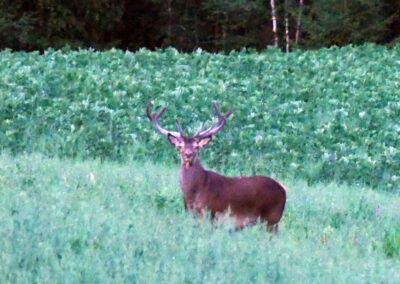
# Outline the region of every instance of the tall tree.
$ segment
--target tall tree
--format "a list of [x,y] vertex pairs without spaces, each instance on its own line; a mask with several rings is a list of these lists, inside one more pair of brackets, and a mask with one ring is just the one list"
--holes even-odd
[[400,41],[400,1],[396,0],[181,0],[97,0],[79,1],[39,0],[35,1],[25,0],[0,0],[0,48],[10,47],[14,49],[42,50],[48,47],[61,48],[67,43],[73,48],[84,47],[107,48],[113,46],[135,50],[142,47],[152,48],[173,46],[182,51],[190,51],[198,47],[211,51],[238,49],[245,47],[264,49],[267,44],[272,44],[278,47],[294,43],[303,48],[315,48],[332,45],[359,44],[366,42],[386,43]]
[[377,0],[354,0],[350,1],[344,0],[313,0],[312,4],[304,6],[304,14],[302,22],[303,30],[303,43],[305,47],[317,48],[324,46],[338,45],[340,46],[351,43],[356,44],[361,44],[367,40],[371,42],[376,42],[380,40],[382,36],[385,24],[385,19],[383,16],[381,1]]
[[0,49],[8,47],[9,48],[19,49],[22,48],[29,49],[29,44],[31,33],[34,28],[35,22],[34,13],[27,10],[23,8],[23,2],[19,1],[8,0],[0,1]]
[[249,1],[243,0],[205,0],[202,4],[202,9],[201,11],[203,23],[202,27],[208,36],[203,39],[204,46],[208,47],[210,43],[214,43],[212,49],[221,50],[239,49],[243,47],[257,47],[261,48],[262,41],[260,36],[266,28],[262,21],[265,21],[266,13],[262,0]]
[[271,11],[272,19],[272,29],[274,36],[274,45],[277,49],[279,47],[278,40],[277,22],[276,14],[275,1],[276,0],[270,0]]
[[399,43],[400,41],[400,1],[396,0],[384,0],[382,4],[385,20],[386,25],[384,31],[383,42],[386,43],[395,42]]
[[301,28],[301,24],[302,12],[304,4],[304,0],[299,0],[298,8],[298,12],[297,23],[296,29],[295,44],[297,44],[299,43]]
[[285,32],[286,48],[286,52],[288,53],[290,49],[290,39],[289,28],[289,24],[288,7],[287,0],[285,0],[284,2],[284,6],[285,12],[284,10],[285,18]]

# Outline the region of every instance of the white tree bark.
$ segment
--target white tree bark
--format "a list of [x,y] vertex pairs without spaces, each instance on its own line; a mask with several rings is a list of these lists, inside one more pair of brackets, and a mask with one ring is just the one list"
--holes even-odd
[[302,15],[302,11],[304,3],[304,0],[299,0],[299,8],[298,13],[297,26],[296,30],[295,43],[298,44],[300,37],[301,21]]
[[277,26],[276,12],[275,8],[275,4],[274,0],[270,0],[271,9],[272,13],[272,30],[274,34],[274,45],[277,49],[279,47],[278,44]]

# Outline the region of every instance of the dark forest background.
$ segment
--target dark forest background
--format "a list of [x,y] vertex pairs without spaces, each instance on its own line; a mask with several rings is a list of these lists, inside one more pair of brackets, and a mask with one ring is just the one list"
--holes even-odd
[[[151,49],[162,48],[172,46],[181,51],[190,51],[199,48],[209,51],[228,51],[234,49],[248,48],[263,49],[273,44],[270,0],[131,0],[89,0],[85,1],[75,0],[64,1],[56,0],[0,0],[0,49],[9,48],[16,50],[43,50],[49,47],[61,48],[67,45],[73,48],[86,48],[91,47],[102,50],[112,47],[134,50],[144,47]],[[299,5],[299,0],[275,0],[277,15],[279,45],[282,49],[285,44],[285,15],[289,21],[290,45],[308,49],[334,45],[359,44],[370,42],[389,45],[400,41],[400,0],[305,0],[303,7]],[[299,18],[301,21],[299,41],[295,44],[295,35]]]

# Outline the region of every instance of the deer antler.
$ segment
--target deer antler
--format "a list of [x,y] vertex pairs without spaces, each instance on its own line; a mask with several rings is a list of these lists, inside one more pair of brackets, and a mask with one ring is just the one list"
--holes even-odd
[[157,131],[166,136],[169,134],[176,137],[182,137],[183,133],[182,128],[178,120],[176,120],[176,124],[177,126],[178,132],[174,131],[169,131],[163,128],[159,125],[158,121],[161,115],[163,114],[167,107],[165,106],[157,113],[158,112],[152,113],[150,112],[150,108],[151,102],[149,101],[146,107],[146,114]]
[[224,114],[221,114],[215,102],[213,102],[212,104],[215,112],[218,116],[218,120],[217,124],[205,130],[203,130],[204,126],[205,123],[203,122],[199,129],[196,132],[194,136],[195,137],[199,139],[212,135],[216,133],[222,129],[225,123],[227,118],[232,114],[232,105],[230,108],[228,112]]

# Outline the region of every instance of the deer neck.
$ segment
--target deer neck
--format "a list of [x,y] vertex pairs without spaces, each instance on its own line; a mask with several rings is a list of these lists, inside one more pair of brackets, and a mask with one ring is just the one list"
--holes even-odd
[[199,185],[203,184],[206,177],[206,173],[204,169],[202,167],[199,161],[198,162],[197,158],[191,166],[187,166],[184,162],[181,163],[180,170],[180,184],[184,194],[190,192],[194,193],[199,186]]

